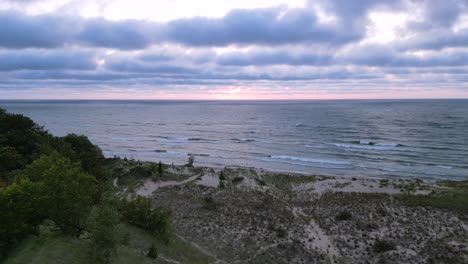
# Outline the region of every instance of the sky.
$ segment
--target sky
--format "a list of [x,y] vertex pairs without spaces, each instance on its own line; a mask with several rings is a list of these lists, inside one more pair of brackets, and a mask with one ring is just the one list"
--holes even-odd
[[0,0],[0,99],[300,99],[434,98],[468,98],[468,0],[239,0],[233,1],[201,0]]

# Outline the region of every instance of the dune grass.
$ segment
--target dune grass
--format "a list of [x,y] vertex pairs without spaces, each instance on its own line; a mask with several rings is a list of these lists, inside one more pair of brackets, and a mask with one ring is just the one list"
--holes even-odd
[[428,195],[403,195],[400,197],[402,202],[407,205],[414,206],[426,206],[449,210],[466,215],[468,215],[468,181],[444,181],[437,184],[446,188],[440,190],[434,191]]

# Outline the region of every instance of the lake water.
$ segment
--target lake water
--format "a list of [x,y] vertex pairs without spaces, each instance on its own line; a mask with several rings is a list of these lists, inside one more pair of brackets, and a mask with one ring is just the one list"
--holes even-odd
[[190,155],[195,156],[195,165],[220,166],[233,165],[330,175],[420,178],[428,180],[443,179],[468,179],[468,100],[339,100],[335,101],[0,101],[0,106],[12,112],[25,114],[55,135],[62,136],[68,133],[86,134],[93,142],[101,147],[107,157],[116,156],[169,163],[184,164]]

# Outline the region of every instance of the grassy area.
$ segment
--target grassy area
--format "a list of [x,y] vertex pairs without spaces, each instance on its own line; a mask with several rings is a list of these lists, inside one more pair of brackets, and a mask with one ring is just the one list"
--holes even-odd
[[[117,256],[111,263],[119,264],[134,263],[169,263],[165,260],[173,260],[182,263],[191,263],[200,264],[214,262],[213,258],[203,253],[191,244],[177,237],[173,237],[168,245],[162,242],[157,240],[150,234],[141,229],[128,225],[124,227],[128,235],[128,243],[118,247]],[[46,229],[44,229],[39,236],[31,236],[20,243],[3,263],[8,264],[21,264],[25,263],[48,264],[52,263],[61,264],[85,264],[89,263],[88,250],[90,246],[90,239],[79,239]],[[144,255],[153,242],[156,246],[159,256],[157,259],[152,259]]]
[[403,195],[399,198],[404,204],[412,206],[427,206],[454,211],[458,213],[464,214],[468,214],[468,181],[462,181],[458,182],[452,181],[446,181],[438,183],[439,186],[446,187],[446,189],[437,190],[428,195]]
[[301,175],[279,174],[275,173],[268,173],[264,175],[262,175],[262,180],[268,184],[273,186],[281,190],[287,190],[289,189],[291,185],[304,183],[313,182],[318,180],[316,176],[302,175]]

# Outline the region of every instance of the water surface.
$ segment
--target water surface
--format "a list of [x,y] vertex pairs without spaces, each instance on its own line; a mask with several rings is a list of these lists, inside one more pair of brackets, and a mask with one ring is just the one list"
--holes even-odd
[[186,163],[188,155],[195,155],[195,164],[216,166],[233,165],[331,175],[420,178],[429,180],[440,179],[468,179],[468,100],[340,100],[336,101],[0,101],[0,106],[12,112],[26,114],[55,135],[62,136],[68,133],[79,133],[87,135],[93,142],[101,147],[107,157],[116,156],[146,160],[180,164]]

